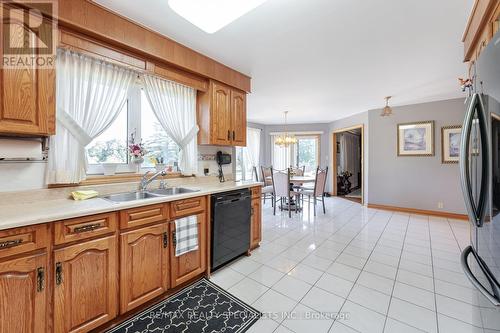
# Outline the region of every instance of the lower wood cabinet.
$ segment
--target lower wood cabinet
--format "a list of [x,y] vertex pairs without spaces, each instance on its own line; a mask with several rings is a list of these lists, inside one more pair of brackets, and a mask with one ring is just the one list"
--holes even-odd
[[175,221],[170,221],[170,230],[172,242],[171,243],[170,257],[171,267],[171,287],[175,287],[205,272],[208,259],[206,251],[206,212],[196,214],[198,225],[198,249],[187,253],[177,257],[175,254],[176,240],[176,234]]
[[[173,202],[167,205],[154,205],[126,210],[116,213],[102,214],[33,226],[0,231],[0,333],[82,333],[97,329],[121,314],[128,313],[144,303],[164,294],[171,289],[203,275],[207,270],[209,259],[207,251],[208,243],[207,196],[202,196]],[[175,255],[177,237],[174,219],[197,216],[198,249],[179,256]],[[256,191],[252,201],[251,248],[259,245],[261,238],[261,203]],[[168,214],[168,207],[172,208],[172,215]]]
[[47,325],[47,304],[48,300],[47,289],[47,277],[48,257],[45,253],[30,255],[16,259],[8,260],[0,262],[0,333],[27,333],[32,332],[41,333],[48,332]]
[[169,287],[169,243],[168,222],[156,225],[142,228],[121,234],[120,239],[120,250],[121,254],[120,273],[120,312],[124,313],[166,292]]
[[118,311],[118,267],[117,244],[116,236],[110,236],[54,250],[54,332],[58,333],[69,332],[86,332],[101,325],[115,317]]
[[262,238],[262,222],[261,218],[262,214],[261,200],[259,196],[258,198],[253,198],[251,202],[251,232],[250,249],[254,249],[259,246]]

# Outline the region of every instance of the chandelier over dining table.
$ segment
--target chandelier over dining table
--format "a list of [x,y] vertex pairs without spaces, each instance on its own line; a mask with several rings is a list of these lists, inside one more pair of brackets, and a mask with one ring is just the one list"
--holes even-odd
[[278,146],[283,147],[287,147],[291,145],[293,145],[297,143],[297,139],[294,135],[290,135],[288,132],[287,120],[288,110],[284,112],[285,121],[284,126],[285,126],[284,130],[285,130],[284,134],[280,135],[276,138],[275,143]]

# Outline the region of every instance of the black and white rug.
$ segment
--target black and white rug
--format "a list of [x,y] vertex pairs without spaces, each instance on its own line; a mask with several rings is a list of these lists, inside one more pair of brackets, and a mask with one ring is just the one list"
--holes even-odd
[[260,317],[261,313],[206,279],[201,280],[155,305],[107,332],[108,333],[146,333],[150,332],[161,333],[213,333],[217,332],[232,333],[239,333],[247,331]]

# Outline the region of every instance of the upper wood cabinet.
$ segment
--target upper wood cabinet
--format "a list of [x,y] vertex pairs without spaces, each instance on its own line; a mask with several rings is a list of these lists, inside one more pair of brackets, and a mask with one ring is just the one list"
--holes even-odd
[[[55,69],[37,69],[33,67],[5,68],[0,66],[0,134],[36,136],[47,136],[55,133]],[[7,52],[5,43],[12,45],[23,45],[23,40],[28,33],[32,33],[22,24],[4,21],[3,31],[7,31],[5,26],[9,23],[10,39],[4,38],[0,44],[0,51],[2,58],[12,56],[12,51]],[[51,24],[47,21],[40,26],[41,33],[51,33]],[[31,54],[18,53],[24,58],[33,59],[39,54],[35,47]],[[22,52],[26,52],[26,48],[19,48]]]
[[198,124],[200,128],[198,135],[198,143],[202,144],[232,146],[246,146],[246,93],[217,82],[211,81],[207,92],[198,91]]
[[241,92],[236,90],[231,90],[231,116],[232,138],[232,145],[237,146],[246,146],[246,128],[247,124],[246,109],[246,93]]
[[462,40],[464,44],[464,61],[469,61],[472,63],[479,57],[482,51],[488,44],[499,29],[500,23],[500,2],[497,0],[476,0],[472,11],[468,21],[466,27]]
[[169,243],[168,222],[159,224],[124,233],[120,236],[121,240],[120,281],[120,312],[124,313],[166,292],[169,287]]
[[87,332],[101,325],[114,318],[118,311],[118,261],[116,236],[110,236],[54,250],[54,275],[55,279],[54,294],[54,332],[58,333],[79,332]]
[[47,277],[48,257],[45,253],[30,255],[15,259],[0,262],[0,333],[7,333],[13,332],[20,333],[41,333],[48,332],[47,323],[47,306],[48,300],[47,285]]

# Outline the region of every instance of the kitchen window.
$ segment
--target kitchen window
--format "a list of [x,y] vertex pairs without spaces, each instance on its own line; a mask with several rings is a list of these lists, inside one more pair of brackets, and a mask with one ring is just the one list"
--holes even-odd
[[167,135],[158,121],[151,107],[144,91],[140,86],[134,86],[129,91],[126,102],[119,114],[109,127],[89,144],[86,148],[87,159],[89,164],[87,174],[103,174],[103,169],[101,165],[104,163],[116,165],[116,173],[137,172],[137,165],[131,163],[128,151],[129,140],[133,134],[137,143],[142,141],[147,153],[141,166],[141,173],[154,168],[156,161],[163,161],[163,164],[170,166],[177,166],[179,157],[179,148],[175,142]]
[[297,142],[296,144],[285,147],[281,147],[275,144],[276,135],[271,135],[272,154],[273,168],[280,170],[283,170],[291,166],[301,167],[305,165],[305,173],[308,174],[313,175],[320,162],[319,156],[320,152],[320,136],[316,134],[299,134],[301,135],[296,134]]
[[247,141],[246,139],[247,145],[246,147],[236,147],[236,181],[245,180],[251,180],[255,179],[254,167],[256,167],[258,173],[260,169],[260,151],[261,129],[247,127]]

